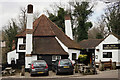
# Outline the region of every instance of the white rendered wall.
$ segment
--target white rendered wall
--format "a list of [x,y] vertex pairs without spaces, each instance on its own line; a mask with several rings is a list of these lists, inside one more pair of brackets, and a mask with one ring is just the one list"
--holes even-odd
[[32,50],[32,44],[33,46],[32,41],[32,34],[26,34],[26,54],[31,54]]
[[29,29],[33,29],[33,13],[28,13],[27,16],[27,27],[25,28]]
[[71,24],[71,20],[65,20],[65,34],[73,40],[73,36]]
[[17,48],[17,52],[26,52],[26,50],[19,50],[19,45],[24,44],[26,43],[23,43],[23,38],[18,38]]
[[[120,66],[120,50],[118,50],[118,66]],[[120,40],[118,40],[119,45],[120,44]]]
[[32,61],[37,60],[37,55],[32,55]]
[[[32,41],[32,34],[27,34],[26,32],[26,54],[31,54],[32,50],[32,44],[33,46]],[[31,29],[32,31],[33,27],[33,13],[28,13],[27,16],[27,25],[26,29]]]
[[[120,50],[114,50],[116,49],[108,50],[103,50],[103,44],[118,44],[119,43],[120,45],[120,42],[117,41],[119,41],[115,36],[111,34],[112,35],[110,35],[103,41],[95,48],[95,57],[97,55],[98,57],[98,59],[95,58],[95,62],[99,62],[100,60],[103,61],[110,61],[110,59],[113,61],[111,62],[116,62],[117,64],[115,65],[119,66],[120,66],[119,62],[120,64],[120,59],[118,58],[120,55]],[[103,52],[112,52],[112,58],[107,58],[103,58]],[[99,51],[96,51],[96,49],[99,49]]]
[[16,63],[16,59],[18,59],[18,53],[16,53],[16,50],[14,50],[12,51],[7,53],[7,60],[8,64],[11,64],[11,59],[14,58],[15,60],[15,65]]
[[30,68],[30,65],[27,64],[31,63],[31,57],[25,57],[25,68]]
[[32,61],[37,60],[37,55],[33,55],[30,57],[25,57],[25,68],[30,68],[30,65],[27,64],[31,64]]
[[72,53],[76,53],[76,59],[78,59],[78,57],[80,54],[80,50],[70,49],[68,49],[69,57],[70,61],[71,59],[73,64],[76,62],[73,60],[72,59]]

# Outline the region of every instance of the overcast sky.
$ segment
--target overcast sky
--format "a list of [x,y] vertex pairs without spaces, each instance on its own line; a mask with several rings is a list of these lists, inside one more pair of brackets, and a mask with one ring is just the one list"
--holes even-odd
[[[25,0],[27,1],[23,0],[0,0],[0,11],[1,9],[0,14],[0,28],[1,30],[3,26],[7,25],[8,21],[12,18],[16,18],[17,20],[17,18],[20,13],[20,8],[25,7],[27,7],[28,4],[33,4],[34,8],[34,12],[37,11],[38,11],[42,14],[47,14],[43,11],[46,9],[50,9],[50,5],[56,3],[54,2],[59,3],[61,2],[61,4],[68,4],[66,3],[70,0]],[[96,3],[95,0],[91,0],[92,4],[95,4],[95,7],[93,9],[94,13],[93,14],[89,19],[90,20],[94,23],[96,22],[97,18],[99,18],[101,14],[105,13],[104,12],[104,8],[105,9],[107,5],[103,2],[98,0],[96,0]]]

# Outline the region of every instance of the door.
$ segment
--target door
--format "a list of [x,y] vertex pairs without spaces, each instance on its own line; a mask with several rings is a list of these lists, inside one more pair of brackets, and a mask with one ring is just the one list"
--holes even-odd
[[19,53],[19,64],[22,65],[20,66],[25,65],[25,53]]

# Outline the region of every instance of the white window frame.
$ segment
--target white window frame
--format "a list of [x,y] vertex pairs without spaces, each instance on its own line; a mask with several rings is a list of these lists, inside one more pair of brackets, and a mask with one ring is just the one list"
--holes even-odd
[[[53,55],[52,57],[52,61],[56,61],[58,59],[61,59],[61,56],[59,55]],[[58,58],[58,57],[59,57],[60,58]]]

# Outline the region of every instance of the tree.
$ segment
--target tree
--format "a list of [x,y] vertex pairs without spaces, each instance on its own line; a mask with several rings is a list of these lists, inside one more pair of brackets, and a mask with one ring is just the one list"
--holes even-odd
[[19,21],[18,22],[21,29],[22,30],[24,30],[26,28],[27,18],[27,14],[26,16],[27,9],[24,7],[25,8],[21,8],[20,11],[21,12],[18,19]]
[[104,17],[106,20],[105,19],[106,25],[108,28],[109,32],[112,32],[117,34],[120,35],[120,2],[118,2],[114,4],[113,5],[108,7],[104,15]]
[[[18,20],[19,26],[21,29],[22,30],[26,29],[27,20],[27,16],[26,12],[27,14],[27,9],[24,7],[25,8],[21,8],[20,11],[21,12],[18,19],[19,21]],[[35,21],[38,17],[39,19],[40,13],[41,12],[36,11],[33,13],[33,21]]]
[[84,39],[88,39],[88,29],[92,27],[92,23],[91,22],[87,22],[88,18],[92,12],[92,9],[93,5],[90,9],[89,6],[89,2],[82,2],[81,4],[78,2],[77,2],[72,6],[74,7],[74,11],[73,15],[75,18],[77,23],[76,27],[76,31],[77,39],[78,42]]
[[103,39],[103,35],[102,37],[101,33],[97,33],[96,35],[96,39]]
[[16,42],[16,38],[15,37],[17,34],[19,30],[19,28],[14,20],[12,19],[8,26],[5,27],[8,27],[4,30],[5,38],[5,39],[7,43],[8,50],[11,51],[12,50],[13,42],[13,41]]
[[55,14],[48,12],[50,11],[47,12],[49,16],[49,19],[53,22],[60,28],[61,28],[62,31],[65,32],[65,22],[63,21],[65,21],[64,17],[67,12],[68,11],[63,10],[65,9],[61,7],[58,7],[57,15],[53,15]]
[[101,18],[97,20],[99,21],[97,22],[95,27],[94,27],[88,31],[88,38],[91,39],[89,38],[94,39],[101,39],[107,36],[109,32],[106,27],[106,23],[104,17],[105,16],[101,16]]

